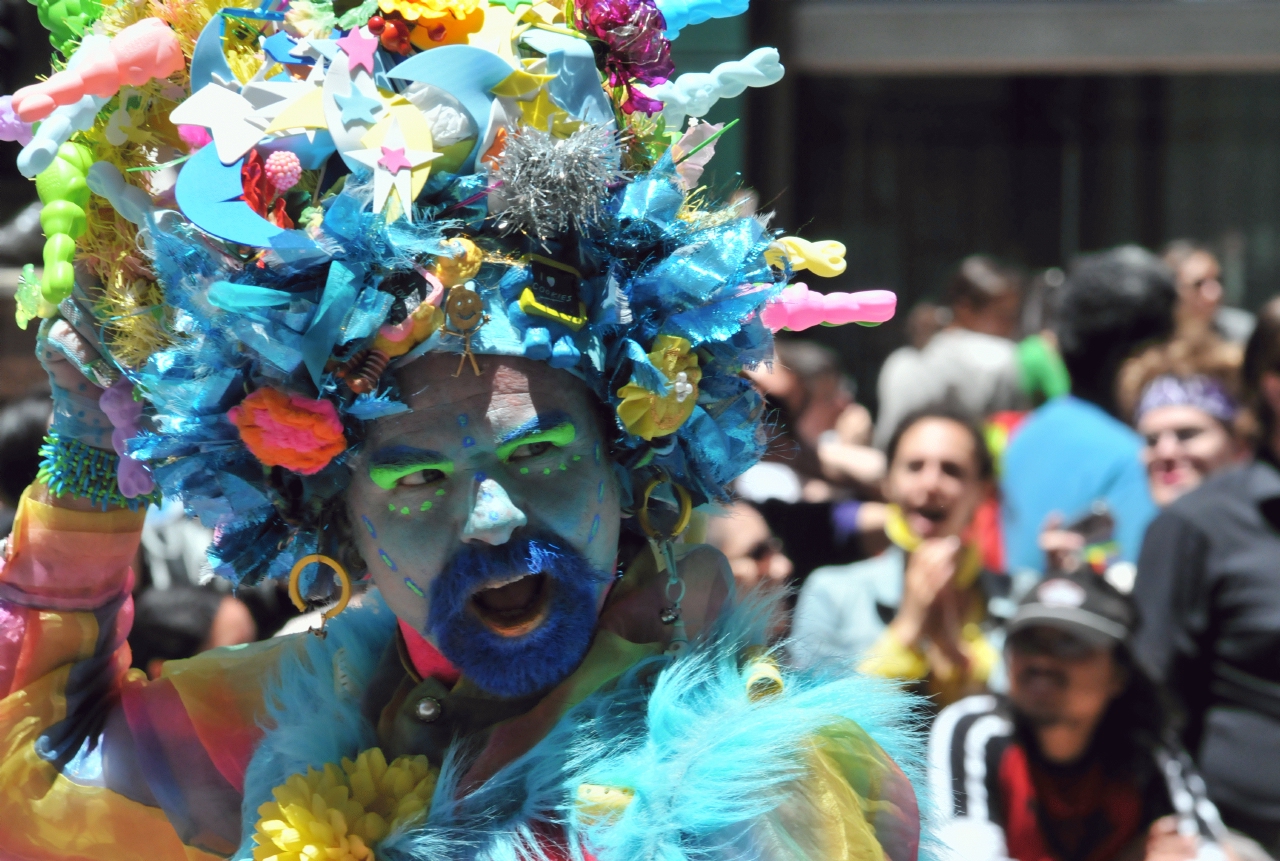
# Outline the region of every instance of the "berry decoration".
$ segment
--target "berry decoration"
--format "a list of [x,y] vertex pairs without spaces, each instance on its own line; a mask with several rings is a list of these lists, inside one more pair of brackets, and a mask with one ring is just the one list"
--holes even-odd
[[284,192],[296,185],[301,177],[302,169],[299,158],[295,153],[283,150],[274,152],[267,158],[263,169],[272,184],[279,192]]

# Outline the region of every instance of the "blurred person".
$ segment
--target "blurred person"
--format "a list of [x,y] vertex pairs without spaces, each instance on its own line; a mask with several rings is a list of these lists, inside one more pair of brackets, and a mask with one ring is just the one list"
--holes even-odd
[[871,429],[870,413],[855,401],[854,383],[842,372],[836,354],[829,348],[803,340],[783,339],[775,343],[775,360],[769,368],[747,373],[774,408],[774,438],[765,459],[749,468],[734,484],[735,494],[755,505],[772,531],[785,545],[794,564],[793,579],[800,581],[818,566],[851,562],[882,549],[883,506],[877,501],[886,463],[883,454],[867,445]]
[[1072,393],[1046,402],[1022,422],[1005,449],[1001,474],[1002,520],[1006,563],[1011,573],[1026,572],[1038,577],[1046,559],[1039,545],[1040,533],[1053,517],[1075,521],[1102,500],[1115,520],[1116,559],[1134,562],[1146,527],[1156,512],[1141,461],[1142,438],[1120,419],[1114,393],[1119,368],[1126,359],[1149,342],[1163,339],[1172,331],[1175,294],[1171,272],[1154,255],[1134,245],[1080,257],[1063,283],[1055,328],[1061,356],[1071,377]]
[[761,513],[750,503],[739,501],[727,507],[724,513],[709,519],[705,542],[721,551],[728,561],[738,590],[747,591],[757,588],[775,588],[784,587],[793,570],[793,566],[780,539],[773,535]]
[[1147,471],[1152,498],[1161,509],[1202,483],[1208,476],[1239,461],[1245,450],[1235,424],[1239,409],[1241,349],[1211,336],[1192,336],[1154,347],[1126,363],[1120,374],[1119,396],[1122,413],[1133,417],[1134,426],[1143,439],[1142,459]]
[[1276,577],[1280,550],[1280,311],[1280,299],[1273,299],[1259,312],[1258,325],[1245,350],[1243,370],[1245,400],[1259,428],[1254,460],[1242,467],[1221,472],[1169,505],[1149,527],[1139,560],[1134,596],[1144,614],[1136,640],[1137,654],[1156,679],[1169,686],[1185,714],[1184,737],[1227,824],[1251,836],[1273,854],[1280,853],[1280,785],[1274,765],[1280,761],[1280,580]]
[[144,670],[151,679],[159,678],[164,661],[185,659],[211,649],[254,642],[257,638],[258,630],[249,608],[236,597],[205,587],[183,585],[165,589],[147,589],[135,601],[134,623],[128,639],[133,655],[133,666]]
[[1178,294],[1177,321],[1179,333],[1191,335],[1214,334],[1232,343],[1243,344],[1249,339],[1256,322],[1254,316],[1245,310],[1222,305],[1224,290],[1221,280],[1221,267],[1215,254],[1207,247],[1194,241],[1182,239],[1170,242],[1162,252],[1163,260],[1175,274]]
[[1128,599],[1086,567],[1043,581],[1021,601],[1010,625],[1004,652],[1009,682],[1008,696],[976,695],[944,708],[932,727],[929,749],[930,781],[940,820],[939,837],[956,858],[966,861],[1120,861],[1169,861],[1220,858],[1227,834],[1189,759],[1173,740],[1161,694],[1132,658],[1131,639],[1137,615]]
[[879,411],[874,438],[875,445],[883,450],[903,417],[919,409],[934,406],[945,406],[980,421],[995,412],[1023,407],[1026,401],[1019,385],[1016,345],[1011,339],[1017,330],[1022,285],[1017,273],[984,255],[974,255],[962,261],[946,290],[945,300],[951,321],[921,349],[906,345],[890,355],[883,365],[878,379]]
[[885,532],[893,545],[879,556],[849,565],[822,568],[811,574],[800,592],[793,623],[793,658],[804,664],[830,660],[858,662],[864,672],[905,680],[946,704],[983,687],[999,657],[985,635],[991,578],[983,576],[978,550],[964,539],[974,513],[992,480],[992,463],[979,429],[961,415],[944,410],[924,410],[906,417],[888,443],[889,470],[884,482],[884,496],[889,502]]
[[21,398],[0,408],[0,536],[9,534],[20,497],[25,488],[35,480],[40,466],[41,456],[40,452],[52,413],[52,402],[48,393]]

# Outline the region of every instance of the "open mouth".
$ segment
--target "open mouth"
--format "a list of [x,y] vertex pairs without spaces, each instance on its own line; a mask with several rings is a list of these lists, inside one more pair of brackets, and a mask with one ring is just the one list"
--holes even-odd
[[546,619],[553,589],[552,579],[545,574],[527,574],[500,581],[490,581],[476,590],[468,601],[468,605],[485,626],[501,637],[519,637],[536,629]]

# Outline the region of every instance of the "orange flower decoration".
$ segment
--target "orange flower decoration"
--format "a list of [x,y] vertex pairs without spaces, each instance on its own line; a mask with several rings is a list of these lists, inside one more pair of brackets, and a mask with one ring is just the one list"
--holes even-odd
[[241,439],[259,461],[268,466],[281,466],[293,472],[308,475],[319,472],[347,447],[342,425],[334,405],[326,400],[314,400],[287,394],[271,388],[262,388],[253,392],[228,412],[228,419],[239,428]]

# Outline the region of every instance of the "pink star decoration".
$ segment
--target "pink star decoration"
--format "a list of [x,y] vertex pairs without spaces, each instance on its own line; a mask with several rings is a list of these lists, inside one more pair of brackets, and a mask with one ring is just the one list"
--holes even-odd
[[350,69],[364,68],[367,73],[372,75],[374,70],[374,54],[379,44],[379,40],[370,36],[366,37],[359,27],[353,29],[336,41],[338,46],[350,57]]
[[392,174],[397,174],[403,169],[411,168],[411,162],[406,158],[406,147],[393,147],[381,146],[382,157],[378,160],[378,164]]

